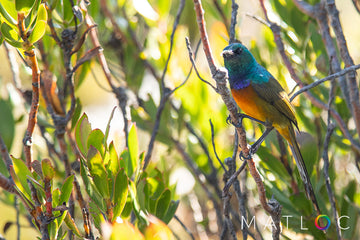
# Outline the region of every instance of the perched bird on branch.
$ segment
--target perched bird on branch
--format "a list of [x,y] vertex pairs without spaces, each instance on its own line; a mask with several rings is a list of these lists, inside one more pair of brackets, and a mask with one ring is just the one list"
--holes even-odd
[[228,71],[228,78],[232,94],[240,109],[246,113],[253,120],[260,122],[266,126],[266,130],[261,138],[254,143],[250,149],[250,153],[255,153],[266,135],[274,128],[287,140],[289,144],[296,162],[299,173],[304,184],[307,197],[313,202],[314,207],[319,215],[320,211],[300,149],[295,136],[294,126],[298,128],[294,110],[290,102],[287,94],[276,79],[263,67],[258,63],[248,49],[240,43],[234,43],[229,45],[223,50],[222,55],[224,59],[224,64]]

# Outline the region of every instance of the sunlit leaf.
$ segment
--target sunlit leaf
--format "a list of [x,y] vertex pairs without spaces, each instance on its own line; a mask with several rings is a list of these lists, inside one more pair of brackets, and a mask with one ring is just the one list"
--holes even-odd
[[128,162],[127,164],[128,172],[128,176],[131,177],[134,171],[137,166],[138,160],[138,141],[137,132],[135,124],[133,124],[130,129],[128,139],[129,149],[129,153],[130,157]]
[[47,22],[47,12],[45,7],[44,4],[41,4],[39,8],[37,17],[36,21],[35,26],[32,31],[28,39],[30,43],[35,43],[42,38],[45,33]]
[[101,195],[105,198],[109,198],[110,194],[109,196],[108,177],[106,171],[103,164],[103,160],[101,155],[99,151],[94,147],[90,145],[87,157],[87,161],[90,173],[92,177],[97,189]]
[[1,15],[5,21],[6,22],[10,25],[14,27],[16,27],[17,23],[17,12],[15,6],[15,2],[12,0],[0,0],[0,11]]
[[5,22],[1,24],[1,32],[6,41],[11,45],[16,48],[22,48],[22,41],[16,29],[16,27],[12,27],[10,26]]
[[50,160],[48,159],[43,159],[41,162],[42,171],[44,178],[51,179],[54,177],[55,173],[55,172]]
[[65,203],[69,200],[73,187],[73,183],[74,177],[72,174],[71,176],[67,177],[64,183],[61,188],[61,192],[59,202],[61,203],[59,204]]
[[75,128],[75,137],[77,146],[83,156],[86,156],[87,155],[88,145],[87,146],[88,137],[91,131],[91,126],[89,122],[88,123],[88,118],[86,114],[84,113],[79,120]]
[[[16,184],[19,189],[30,199],[31,193],[30,188],[27,181],[28,181],[28,177],[26,176],[32,176],[31,172],[29,170],[25,164],[21,159],[10,156],[12,157],[14,173],[15,173],[20,183],[20,185]],[[15,180],[17,179],[14,179],[15,183],[17,183]]]
[[113,220],[120,215],[123,210],[126,203],[128,192],[128,178],[126,174],[125,173],[124,169],[121,169],[117,175],[116,178],[114,187],[114,191],[113,202],[115,206],[113,211],[114,215]]
[[20,12],[24,13],[25,17],[29,14],[35,2],[39,0],[15,0],[16,11]]
[[175,240],[175,238],[169,227],[163,222],[154,216],[151,215],[148,217],[150,224],[145,230],[145,239],[148,240]]
[[109,146],[109,158],[110,158],[107,164],[108,164],[106,168],[110,171],[112,176],[115,177],[117,174],[120,168],[120,166],[118,156],[113,142],[111,142]]
[[139,230],[132,225],[132,224],[125,220],[122,220],[120,223],[116,222],[114,223],[112,227],[112,231],[109,239],[112,240],[126,240],[130,239],[137,240],[142,240],[146,239],[144,237]]
[[66,216],[64,220],[67,226],[77,237],[82,238],[82,237],[79,230],[78,229],[73,219],[70,215],[69,212],[66,212]]
[[100,129],[96,129],[92,131],[91,132],[88,137],[87,144],[87,146],[88,150],[90,146],[92,146],[94,147],[100,152],[101,156],[104,156],[104,151],[105,151],[103,143],[104,141],[104,135]]

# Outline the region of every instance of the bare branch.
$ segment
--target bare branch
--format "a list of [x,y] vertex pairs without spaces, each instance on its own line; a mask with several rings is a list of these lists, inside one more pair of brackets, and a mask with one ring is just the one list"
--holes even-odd
[[236,40],[236,31],[237,15],[239,6],[238,5],[235,1],[236,0],[232,0],[232,10],[231,19],[230,32],[229,36],[230,35],[229,43],[234,43]]
[[336,73],[330,75],[326,77],[316,81],[308,85],[303,87],[292,95],[290,99],[291,101],[297,96],[300,94],[305,92],[327,81],[332,80],[341,76],[345,75],[350,72],[351,72],[360,68],[360,64],[356,65],[354,65],[350,67],[345,68],[342,70]]

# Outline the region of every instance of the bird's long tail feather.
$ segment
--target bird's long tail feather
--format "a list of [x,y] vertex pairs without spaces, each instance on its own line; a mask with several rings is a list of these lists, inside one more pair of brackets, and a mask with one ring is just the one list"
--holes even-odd
[[319,208],[313,188],[304,161],[298,144],[296,139],[294,130],[292,126],[290,126],[289,129],[290,147],[296,162],[299,173],[304,184],[306,194],[307,198],[311,200],[315,209],[320,216],[321,213],[320,208]]

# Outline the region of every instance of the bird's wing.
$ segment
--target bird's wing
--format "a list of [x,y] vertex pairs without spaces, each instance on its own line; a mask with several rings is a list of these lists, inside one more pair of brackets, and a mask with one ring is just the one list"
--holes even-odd
[[292,122],[297,126],[297,120],[296,122],[295,112],[290,102],[287,94],[281,86],[276,79],[271,76],[268,82],[256,83],[252,82],[252,84],[251,84],[253,88],[260,98],[264,99],[267,102],[272,105],[280,112],[284,115]]

